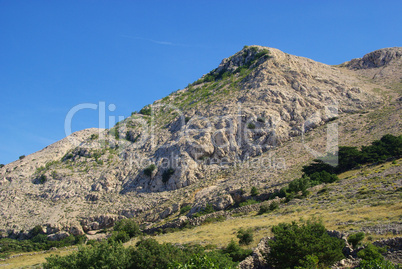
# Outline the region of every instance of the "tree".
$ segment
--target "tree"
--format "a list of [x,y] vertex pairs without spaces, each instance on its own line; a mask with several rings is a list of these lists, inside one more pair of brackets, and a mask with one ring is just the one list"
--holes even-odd
[[120,232],[125,232],[131,238],[142,234],[140,230],[139,225],[132,219],[123,219],[116,222],[114,227],[113,228],[114,231]]
[[270,250],[269,257],[267,258],[275,268],[293,268],[297,266],[303,266],[303,262],[311,262],[313,256],[317,257],[319,266],[329,266],[344,257],[342,251],[344,246],[344,242],[338,238],[330,237],[321,221],[313,220],[299,223],[293,222],[290,224],[284,222],[272,227],[272,231],[276,239],[269,242]]

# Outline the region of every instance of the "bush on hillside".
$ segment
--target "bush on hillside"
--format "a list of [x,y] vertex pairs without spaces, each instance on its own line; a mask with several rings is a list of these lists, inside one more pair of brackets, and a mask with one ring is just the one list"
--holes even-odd
[[129,268],[131,258],[126,248],[120,243],[112,241],[110,242],[104,241],[93,246],[80,247],[78,251],[66,256],[52,255],[45,259],[48,261],[42,265],[44,269],[52,269],[57,268],[61,269],[76,268],[114,268],[118,269],[125,268]]
[[243,249],[232,239],[231,241],[226,248],[225,247],[222,251],[223,254],[227,254],[231,257],[233,261],[238,262],[242,261],[243,260],[248,256],[251,255],[252,251],[251,249]]
[[251,228],[247,229],[240,228],[237,233],[237,237],[239,240],[239,244],[242,245],[248,245],[252,243],[253,239],[253,230]]
[[251,196],[255,197],[256,196],[260,193],[259,192],[258,190],[254,185],[251,189]]
[[153,172],[156,168],[156,165],[154,164],[152,164],[150,165],[144,169],[144,174],[147,176],[151,176]]
[[310,220],[306,222],[281,223],[271,228],[276,240],[269,241],[270,251],[268,258],[270,264],[276,268],[291,268],[303,266],[305,262],[311,261],[314,255],[318,260],[319,266],[329,266],[342,259],[343,257],[342,250],[345,244],[342,240],[329,236],[324,226],[320,221],[314,220]]
[[347,239],[350,245],[351,243],[352,245],[353,246],[351,247],[356,248],[360,242],[364,239],[365,235],[365,233],[363,232],[359,232],[354,234],[349,235]]
[[374,260],[369,260],[371,261],[363,260],[361,261],[359,265],[360,266],[355,269],[402,269],[402,268],[400,265],[396,265],[389,261],[384,259],[376,259]]
[[385,249],[383,248],[376,247],[376,246],[370,243],[366,246],[366,247],[358,252],[357,255],[360,258],[367,261],[378,260],[383,260],[384,258],[381,253],[385,252]]
[[120,232],[125,232],[130,238],[133,237],[141,235],[143,233],[141,233],[139,225],[133,220],[135,219],[123,219],[116,222],[113,228],[114,231]]
[[205,208],[202,209],[198,212],[194,214],[193,213],[193,217],[198,217],[209,214],[215,212],[215,208],[214,210],[213,205],[208,203]]
[[172,175],[174,174],[175,170],[172,168],[168,168],[170,169],[165,170],[162,175],[162,182],[167,183]]

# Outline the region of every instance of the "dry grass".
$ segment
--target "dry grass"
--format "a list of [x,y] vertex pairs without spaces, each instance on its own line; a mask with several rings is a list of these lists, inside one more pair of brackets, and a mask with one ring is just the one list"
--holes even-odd
[[[271,236],[271,227],[280,223],[296,221],[313,217],[318,217],[322,219],[326,227],[332,230],[348,231],[352,229],[359,228],[352,225],[339,225],[338,222],[366,223],[368,218],[373,221],[387,221],[392,222],[400,220],[402,213],[402,201],[391,206],[361,207],[356,207],[349,210],[338,212],[329,212],[326,210],[313,209],[309,210],[299,210],[299,206],[295,205],[280,209],[277,213],[266,214],[261,216],[252,213],[252,215],[227,220],[222,223],[215,223],[204,225],[183,231],[156,236],[155,239],[160,242],[164,242],[184,244],[200,244],[204,245],[211,244],[221,247],[227,245],[232,238],[236,240],[236,231],[242,227],[255,229],[254,236],[254,240],[251,246],[256,246],[262,237]],[[392,235],[377,235],[373,234],[373,239],[385,238]]]

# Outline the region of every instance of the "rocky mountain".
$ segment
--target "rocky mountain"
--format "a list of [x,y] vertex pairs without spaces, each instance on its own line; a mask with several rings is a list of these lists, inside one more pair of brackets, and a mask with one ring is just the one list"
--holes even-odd
[[218,67],[185,88],[154,102],[107,130],[91,129],[80,131],[35,153],[0,168],[0,236],[13,235],[23,237],[34,225],[42,225],[48,234],[64,230],[75,235],[111,226],[119,218],[137,218],[139,222],[151,224],[180,210],[183,206],[191,205],[190,215],[209,203],[218,211],[234,203],[236,191],[254,186],[264,192],[270,192],[300,173],[300,167],[320,154],[336,151],[336,145],[363,145],[387,133],[401,134],[400,118],[402,81],[402,48],[391,48],[379,50],[337,66],[329,66],[306,58],[290,55],[279,50],[260,46],[245,46],[242,50],[221,62]]

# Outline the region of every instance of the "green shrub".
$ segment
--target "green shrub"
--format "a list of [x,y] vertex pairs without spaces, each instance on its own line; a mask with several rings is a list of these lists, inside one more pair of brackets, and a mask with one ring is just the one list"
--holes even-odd
[[21,155],[20,157],[19,155],[19,160],[21,160],[25,158],[25,155]]
[[314,186],[312,185],[317,185],[323,183],[332,183],[338,180],[340,180],[339,179],[336,174],[332,174],[326,171],[322,171],[320,172],[316,172],[310,175],[310,179],[313,184],[310,185]]
[[249,205],[256,204],[259,202],[253,199],[249,199],[245,201],[240,203],[239,206],[240,207],[246,206]]
[[140,137],[140,135],[137,135],[135,138],[133,135],[131,132],[132,131],[127,131],[126,134],[125,139],[131,142],[135,143]]
[[300,265],[302,266],[296,266],[295,269],[319,269],[319,260],[317,256],[313,255],[307,255],[301,260],[300,261]]
[[122,243],[128,242],[130,239],[130,238],[129,234],[125,231],[114,231],[112,234],[112,236],[108,238],[108,240],[109,242],[114,241]]
[[363,232],[359,232],[354,234],[349,235],[348,240],[349,244],[352,244],[353,248],[356,248],[360,242],[364,239],[365,235],[365,233]]
[[148,115],[149,117],[152,113],[152,109],[150,105],[148,105],[144,107],[138,112],[143,115]]
[[269,210],[272,211],[273,211],[279,208],[279,204],[278,203],[274,201],[275,202],[271,202],[271,204],[269,206]]
[[204,254],[194,254],[187,262],[182,264],[178,263],[174,264],[169,268],[182,269],[229,269],[236,268],[236,263],[231,260],[227,255],[223,255],[215,251],[216,252],[207,252]]
[[191,205],[187,205],[183,207],[180,209],[180,214],[182,215],[190,210],[191,210],[192,206]]
[[383,248],[376,247],[376,246],[370,243],[364,248],[365,249],[360,250],[357,254],[358,257],[364,260],[369,261],[378,260],[376,259],[382,260],[384,259],[381,253],[385,252],[385,249]]
[[286,192],[291,193],[293,193],[295,196],[299,194],[300,191],[302,196],[302,197],[306,197],[308,194],[307,188],[311,187],[310,186],[310,183],[309,178],[304,176],[304,177],[297,179],[294,180],[290,182]]
[[33,237],[39,234],[43,233],[43,229],[40,225],[36,225],[35,227],[30,230],[30,233]]
[[259,210],[257,214],[259,215],[263,215],[262,214],[270,212],[270,209],[268,205],[261,205]]
[[193,217],[198,217],[208,214],[215,212],[214,207],[213,209],[213,205],[208,203],[205,208],[202,209],[198,212],[193,215]]
[[172,175],[174,174],[175,170],[172,168],[168,168],[170,169],[165,170],[162,175],[162,182],[167,183]]
[[27,240],[20,240],[5,238],[0,239],[0,256],[7,257],[11,253],[29,252],[33,251],[48,250],[53,247],[61,247],[68,246],[76,244],[81,244],[85,242],[86,236],[76,236],[71,235],[59,241],[50,241],[45,234],[41,233],[43,232],[40,226],[35,226],[37,227],[33,229],[29,232],[33,239]]
[[136,243],[136,248],[130,247],[126,248],[119,242],[115,240],[105,240],[99,243],[91,241],[91,245],[79,248],[78,251],[66,256],[51,255],[43,266],[44,269],[53,268],[111,268],[115,268],[119,269],[128,268],[138,269],[181,268],[235,268],[236,264],[231,259],[228,254],[224,254],[220,251],[214,250],[208,251],[204,248],[200,246],[184,246],[178,247],[167,243],[159,244],[155,239],[142,239]]
[[46,243],[48,241],[48,237],[44,234],[38,234],[32,238],[31,241],[35,243]]
[[258,116],[257,121],[261,123],[265,123],[265,119],[260,117],[259,118]]
[[400,269],[402,268],[400,265],[396,265],[389,261],[384,259],[376,259],[372,260],[362,260],[357,268],[358,269]]
[[276,268],[293,268],[297,266],[303,266],[303,261],[309,261],[308,255],[318,257],[318,264],[321,266],[329,266],[343,258],[342,250],[345,244],[342,240],[329,236],[326,229],[320,221],[310,220],[302,223],[293,222],[290,224],[284,222],[272,227],[272,231],[276,239],[269,241],[270,250],[269,257],[270,264]]
[[153,171],[156,169],[156,165],[154,164],[152,164],[150,165],[144,169],[144,174],[147,176],[151,176]]
[[90,140],[95,140],[99,138],[99,135],[97,134],[93,134],[90,136]]
[[182,263],[186,262],[189,258],[187,255],[186,251],[167,243],[159,244],[156,240],[152,239],[144,239],[139,241],[136,245],[136,249],[131,249],[131,253],[132,261],[131,259],[132,268],[142,268],[146,269],[157,268],[169,268],[170,264],[175,263]]
[[254,123],[248,123],[247,126],[248,129],[255,129],[256,127]]
[[44,184],[47,180],[47,176],[43,174],[37,179],[39,184]]
[[258,195],[259,193],[259,192],[257,188],[253,186],[251,189],[251,196],[253,196],[253,197]]
[[0,164],[0,168],[3,168],[5,165],[4,164]]
[[227,254],[231,257],[233,261],[238,262],[243,261],[247,256],[251,255],[252,251],[251,249],[243,249],[232,239],[231,241],[226,248],[225,247],[222,251],[223,254]]
[[253,239],[253,230],[251,228],[247,229],[240,228],[237,233],[237,237],[239,240],[239,244],[242,245],[248,245],[252,243]]
[[138,236],[142,234],[140,230],[139,225],[133,220],[135,219],[123,219],[116,222],[113,228],[113,230],[118,232],[123,231],[121,232],[126,232],[129,237],[133,237]]
[[56,268],[60,269],[75,268],[117,268],[115,269],[129,268],[131,262],[129,253],[121,243],[112,241],[110,242],[104,241],[93,246],[81,247],[78,251],[66,256],[52,255],[46,259],[47,262],[43,264],[43,269],[52,269]]

